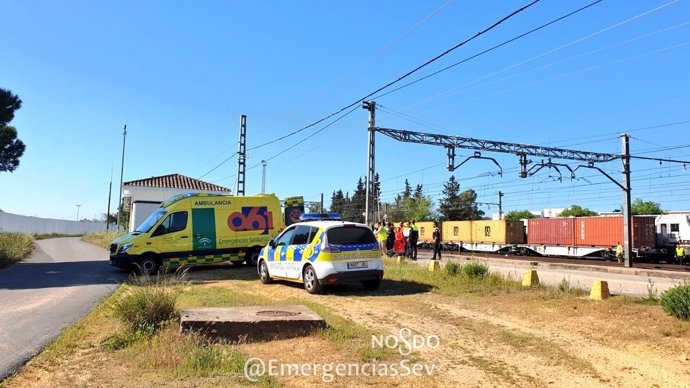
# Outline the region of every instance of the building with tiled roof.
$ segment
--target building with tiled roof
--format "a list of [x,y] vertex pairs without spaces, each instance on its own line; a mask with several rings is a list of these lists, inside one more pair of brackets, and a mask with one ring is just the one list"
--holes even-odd
[[179,174],[171,174],[169,175],[159,176],[125,182],[123,185],[123,197],[124,209],[130,211],[129,231],[132,231],[157,209],[164,200],[175,195],[189,193],[231,194],[230,189],[210,183]]

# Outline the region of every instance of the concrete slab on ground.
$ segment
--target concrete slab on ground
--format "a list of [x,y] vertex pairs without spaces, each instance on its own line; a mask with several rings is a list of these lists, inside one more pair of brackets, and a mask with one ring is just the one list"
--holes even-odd
[[225,308],[192,308],[181,310],[180,326],[181,332],[195,332],[215,340],[220,340],[235,343],[239,343],[306,336],[317,330],[327,327],[325,320],[308,307],[301,305],[280,305],[276,306],[260,306]]

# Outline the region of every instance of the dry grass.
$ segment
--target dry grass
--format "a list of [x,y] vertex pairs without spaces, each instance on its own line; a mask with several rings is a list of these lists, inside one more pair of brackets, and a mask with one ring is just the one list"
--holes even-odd
[[83,242],[84,241],[103,248],[103,249],[108,250],[110,246],[110,243],[122,233],[112,232],[100,232],[96,233],[90,233],[82,237]]
[[0,268],[1,268],[11,265],[20,261],[32,252],[34,244],[34,239],[31,234],[23,233],[0,233]]
[[[151,337],[137,338],[115,350],[103,344],[123,329],[111,311],[102,305],[77,324],[70,328],[17,376],[5,383],[7,387],[70,386],[140,386],[205,387],[253,385],[298,387],[324,385],[321,376],[264,378],[253,384],[244,378],[242,369],[246,360],[252,357],[284,363],[344,363],[397,362],[404,358],[396,352],[371,346],[371,334],[397,333],[402,326],[421,334],[433,333],[440,337],[442,347],[436,351],[422,349],[411,354],[409,360],[436,365],[436,369],[432,377],[333,377],[332,386],[403,386],[416,388],[442,386],[651,386],[674,386],[690,380],[690,364],[685,357],[690,356],[690,322],[679,321],[663,313],[659,306],[639,303],[639,299],[618,297],[605,301],[590,301],[574,287],[564,284],[559,288],[536,288],[524,290],[513,281],[490,275],[477,279],[463,278],[460,271],[450,276],[443,271],[429,272],[424,268],[412,265],[399,266],[386,262],[386,278],[380,290],[373,292],[347,287],[333,289],[322,295],[309,295],[298,285],[282,283],[263,285],[257,280],[255,269],[248,267],[193,270],[188,273],[189,282],[178,288],[177,307],[306,304],[325,318],[330,329],[302,338],[234,345],[209,343],[198,337],[182,335],[174,324],[166,326]],[[115,293],[114,298],[126,292],[131,285],[124,285]]]

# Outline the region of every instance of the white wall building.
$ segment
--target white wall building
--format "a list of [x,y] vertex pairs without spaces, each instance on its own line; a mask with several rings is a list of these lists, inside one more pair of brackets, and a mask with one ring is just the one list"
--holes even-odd
[[162,176],[154,177],[127,182],[123,183],[123,201],[125,210],[130,209],[129,231],[131,232],[155,211],[165,199],[179,194],[194,193],[230,194],[230,189],[178,174],[173,174]]

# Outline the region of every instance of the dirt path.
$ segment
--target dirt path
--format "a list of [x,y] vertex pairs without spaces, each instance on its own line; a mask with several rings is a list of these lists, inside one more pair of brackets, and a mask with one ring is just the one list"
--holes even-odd
[[[686,337],[660,334],[644,338],[646,321],[659,321],[657,316],[638,317],[629,321],[630,325],[639,325],[623,336],[614,335],[621,328],[613,322],[599,321],[597,315],[607,308],[592,301],[574,299],[570,301],[583,313],[567,315],[557,311],[565,307],[544,300],[529,309],[529,301],[517,303],[513,295],[453,297],[428,292],[394,295],[385,286],[377,296],[355,289],[314,296],[308,295],[301,288],[284,284],[263,285],[255,281],[220,281],[208,285],[229,288],[278,300],[306,299],[327,307],[339,315],[377,331],[398,335],[401,329],[409,329],[422,336],[437,335],[441,343],[439,349],[421,348],[411,357],[436,366],[431,381],[401,380],[393,384],[400,386],[536,386],[578,387],[583,386],[690,386],[690,347]],[[285,382],[289,386],[299,386],[299,380]],[[613,305],[613,314],[619,313]],[[657,343],[655,337],[664,337]]]

